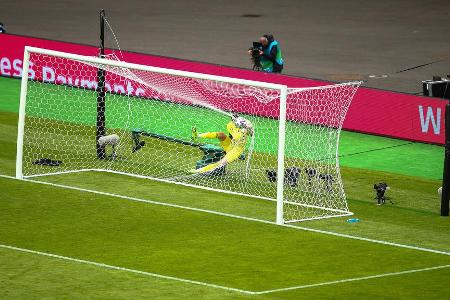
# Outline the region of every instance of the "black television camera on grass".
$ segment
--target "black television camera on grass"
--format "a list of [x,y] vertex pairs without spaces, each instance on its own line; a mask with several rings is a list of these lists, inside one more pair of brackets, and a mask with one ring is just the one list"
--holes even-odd
[[[383,182],[379,182],[379,183],[374,184],[374,188],[376,195],[375,199],[377,200],[377,205],[381,205],[385,204],[387,198],[388,200],[389,198],[385,196],[386,191],[390,189],[390,188],[387,183]],[[388,201],[392,204],[395,204],[390,200]]]
[[261,58],[260,51],[262,51],[263,45],[259,42],[253,42],[253,46],[249,48],[250,56],[251,54],[251,60],[253,63],[253,68],[251,69],[258,71],[262,71]]

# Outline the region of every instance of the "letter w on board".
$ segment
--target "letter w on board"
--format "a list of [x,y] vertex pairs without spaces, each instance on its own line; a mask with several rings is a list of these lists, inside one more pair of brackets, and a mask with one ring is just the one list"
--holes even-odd
[[419,106],[419,112],[421,125],[422,133],[428,133],[430,128],[430,123],[431,123],[433,130],[433,131],[435,135],[440,135],[441,119],[441,108],[437,108],[436,111],[436,116],[433,109],[433,107],[429,106],[426,109],[426,115],[424,115],[424,107],[420,105]]

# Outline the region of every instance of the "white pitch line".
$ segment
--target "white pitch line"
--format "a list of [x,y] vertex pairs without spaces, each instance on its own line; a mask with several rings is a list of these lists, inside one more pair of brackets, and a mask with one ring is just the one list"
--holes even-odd
[[[443,251],[420,247],[373,239],[355,236],[339,233],[305,227],[287,224],[279,225],[275,222],[253,218],[240,216],[226,213],[191,207],[143,199],[127,196],[87,189],[41,181],[26,179],[22,179],[23,181],[46,185],[67,189],[91,193],[123,199],[131,201],[141,202],[164,206],[200,212],[217,215],[238,219],[286,227],[298,230],[308,231],[318,233],[346,238],[380,244],[397,247],[421,251],[450,256],[450,252]],[[14,177],[0,174],[0,177],[18,180]]]
[[[52,254],[10,246],[0,244],[0,247],[56,258],[87,264],[95,265],[101,267],[123,271],[159,278],[167,279],[171,280],[199,285],[220,289],[238,292],[251,295],[272,293],[300,289],[357,281],[406,274],[446,268],[450,267],[450,265],[445,265],[427,268],[410,270],[362,277],[353,278],[307,285],[296,286],[292,287],[254,292],[207,283],[169,276],[153,273],[136,270],[99,263]],[[52,183],[25,179],[24,181],[68,189],[114,197],[134,201],[190,210],[252,221],[280,226],[274,222],[245,217],[213,211],[154,201],[120,195],[92,190]],[[311,231],[313,232],[331,235],[370,242],[411,249],[439,254],[450,255],[450,253],[442,251],[400,244],[383,241],[348,235],[332,232],[285,224],[281,226],[299,230]],[[17,179],[14,177],[0,174],[0,177],[11,179]]]
[[444,255],[450,256],[450,252],[426,248],[415,246],[402,244],[391,242],[355,236],[339,233],[304,227],[293,225],[285,224],[281,226],[283,226],[302,230],[331,235],[346,238],[364,241],[396,247],[409,249],[427,252]]
[[248,291],[235,288],[232,288],[214,284],[197,281],[164,275],[132,269],[110,265],[86,260],[68,257],[49,253],[43,252],[12,246],[0,244],[0,248],[2,248],[28,253],[49,257],[63,260],[68,261],[80,263],[114,270],[121,271],[143,275],[157,278],[164,279],[208,287],[218,289],[237,292],[247,294],[255,294],[255,292]]
[[378,278],[408,274],[434,270],[442,269],[450,267],[450,265],[441,265],[439,266],[432,267],[417,269],[409,270],[397,272],[387,273],[369,276],[352,278],[340,280],[325,282],[314,284],[304,285],[278,289],[268,290],[253,293],[257,294],[265,294],[279,292],[315,287],[331,285],[349,282],[366,280]]
[[296,286],[255,292],[208,283],[159,274],[121,267],[90,261],[38,251],[6,245],[0,244],[0,248],[49,257],[82,264],[93,265],[98,267],[142,275],[155,278],[171,280],[190,284],[203,286],[246,294],[253,295],[258,295],[302,289],[339,284],[349,282],[367,280],[392,276],[395,276],[413,273],[449,268],[450,265],[444,265],[432,267],[395,272],[375,275],[338,280],[313,284]]

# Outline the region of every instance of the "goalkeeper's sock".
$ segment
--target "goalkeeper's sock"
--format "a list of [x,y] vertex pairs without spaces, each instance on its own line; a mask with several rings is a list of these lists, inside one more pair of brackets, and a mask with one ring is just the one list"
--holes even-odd
[[203,138],[207,138],[212,139],[217,138],[217,132],[208,132],[200,134],[199,133],[199,137]]

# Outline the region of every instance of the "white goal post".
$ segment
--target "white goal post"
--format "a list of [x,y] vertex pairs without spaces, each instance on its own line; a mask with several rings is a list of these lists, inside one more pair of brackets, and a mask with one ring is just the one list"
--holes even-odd
[[276,222],[280,224],[307,220],[350,215],[341,178],[338,159],[339,136],[346,113],[360,82],[354,82],[307,88],[291,88],[283,85],[148,66],[120,61],[114,57],[98,58],[32,47],[25,47],[20,99],[17,146],[16,178],[24,178],[90,171],[104,171],[216,191],[276,201]]

